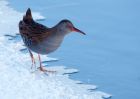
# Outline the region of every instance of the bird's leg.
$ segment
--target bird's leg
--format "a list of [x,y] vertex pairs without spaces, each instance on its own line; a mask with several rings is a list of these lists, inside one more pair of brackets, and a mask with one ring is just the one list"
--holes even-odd
[[36,63],[33,55],[31,51],[28,49],[29,51],[32,62],[31,70],[32,69],[34,65],[36,68]]
[[40,67],[39,67],[42,72],[46,72],[55,73],[57,71],[52,71],[44,69],[42,65],[41,59],[39,53],[38,55],[39,60],[40,64]]
[[40,66],[40,70],[44,72],[46,72],[48,71],[44,69],[42,65],[41,59],[39,53],[38,55]]

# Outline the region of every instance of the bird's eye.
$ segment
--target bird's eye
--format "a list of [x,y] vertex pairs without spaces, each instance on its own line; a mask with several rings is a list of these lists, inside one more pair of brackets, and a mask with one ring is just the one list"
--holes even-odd
[[71,30],[73,29],[72,25],[71,24],[67,24],[66,27]]

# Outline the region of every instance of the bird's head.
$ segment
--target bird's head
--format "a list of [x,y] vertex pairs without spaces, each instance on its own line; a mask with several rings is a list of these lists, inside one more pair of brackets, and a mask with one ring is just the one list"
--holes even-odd
[[59,31],[64,33],[67,34],[71,33],[72,32],[76,32],[80,33],[84,35],[86,35],[84,32],[76,28],[72,23],[72,22],[66,19],[61,21],[60,21],[57,26],[58,26]]

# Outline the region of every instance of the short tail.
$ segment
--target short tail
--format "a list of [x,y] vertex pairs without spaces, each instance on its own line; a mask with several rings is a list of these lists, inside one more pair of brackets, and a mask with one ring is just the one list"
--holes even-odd
[[33,21],[31,10],[32,9],[28,8],[25,15],[24,14],[23,21],[28,22]]

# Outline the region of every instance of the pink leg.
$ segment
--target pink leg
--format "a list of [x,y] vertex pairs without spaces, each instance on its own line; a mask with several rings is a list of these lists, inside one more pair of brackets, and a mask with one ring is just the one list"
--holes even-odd
[[31,58],[32,64],[31,69],[32,69],[34,65],[36,68],[36,63],[33,55],[31,51],[29,49],[29,51]]
[[40,64],[40,70],[44,72],[46,72],[48,71],[44,69],[42,65],[41,59],[39,53],[38,56]]
[[40,64],[40,70],[44,72],[56,73],[55,72],[57,71],[50,71],[43,68],[41,61],[40,55],[38,53],[38,56]]

